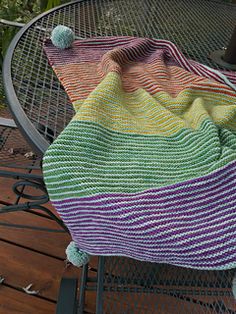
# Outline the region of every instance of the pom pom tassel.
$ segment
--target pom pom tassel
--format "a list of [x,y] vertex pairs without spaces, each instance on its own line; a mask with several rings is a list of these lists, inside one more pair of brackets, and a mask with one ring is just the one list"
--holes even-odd
[[71,46],[75,39],[75,35],[73,31],[68,27],[61,25],[57,25],[53,30],[51,34],[51,40],[54,46],[58,47],[56,48],[65,49],[71,47]]
[[75,243],[73,240],[68,246],[66,249],[66,253],[68,261],[74,265],[75,266],[80,267],[88,263],[89,261],[89,255],[86,253],[82,251],[77,248]]

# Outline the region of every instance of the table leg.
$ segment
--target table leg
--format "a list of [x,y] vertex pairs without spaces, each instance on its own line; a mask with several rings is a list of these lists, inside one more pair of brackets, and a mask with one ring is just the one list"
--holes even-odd
[[223,67],[230,70],[236,70],[236,26],[235,28],[227,48],[222,50],[218,50],[211,53],[210,56],[211,59],[218,64]]
[[236,26],[235,28],[231,38],[230,42],[226,50],[225,55],[223,59],[230,64],[236,65]]

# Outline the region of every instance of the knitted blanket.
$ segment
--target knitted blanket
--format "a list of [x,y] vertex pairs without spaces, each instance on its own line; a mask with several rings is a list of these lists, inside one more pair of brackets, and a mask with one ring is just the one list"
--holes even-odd
[[53,46],[49,39],[45,44],[45,51],[53,68],[73,103],[76,112],[71,122],[49,148],[44,157],[43,167],[45,180],[50,198],[68,228],[78,248],[92,255],[118,255],[131,257],[139,260],[170,264],[199,269],[226,269],[236,267],[236,94],[235,90],[236,76],[231,72],[228,76],[186,58],[173,44],[168,41],[128,37],[108,37],[75,41],[71,48],[61,50]]

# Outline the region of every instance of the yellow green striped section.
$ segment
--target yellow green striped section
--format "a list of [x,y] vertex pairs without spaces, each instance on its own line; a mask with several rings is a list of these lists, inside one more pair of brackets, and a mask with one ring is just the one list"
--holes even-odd
[[204,91],[199,91],[190,87],[179,93],[177,97],[173,98],[166,92],[161,92],[151,95],[143,89],[139,89],[133,92],[126,93],[123,89],[120,77],[117,73],[111,72],[105,78],[98,86],[88,97],[87,99],[74,102],[74,107],[77,112],[73,119],[77,121],[85,121],[98,123],[105,128],[123,133],[169,136],[178,132],[183,128],[188,128],[197,129],[206,118],[210,119],[216,124],[223,127],[228,127],[233,130],[236,129],[236,109],[235,98],[225,94],[220,95],[214,92]]

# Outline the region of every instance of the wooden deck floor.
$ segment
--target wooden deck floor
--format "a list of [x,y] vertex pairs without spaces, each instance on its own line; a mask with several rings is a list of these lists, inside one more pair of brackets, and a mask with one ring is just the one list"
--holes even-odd
[[[29,314],[50,314],[55,313],[56,305],[60,282],[62,276],[76,276],[79,278],[81,274],[81,269],[74,267],[65,268],[65,248],[71,240],[69,234],[56,232],[50,232],[4,226],[0,225],[0,275],[4,280],[0,285],[0,314],[14,314],[18,313]],[[150,304],[158,303],[163,305],[163,309],[160,308],[156,313],[161,314],[170,314],[179,313],[195,313],[199,314],[212,313],[236,313],[236,304],[233,297],[221,297],[221,299],[230,310],[229,312],[215,310],[202,306],[201,303],[213,305],[219,301],[219,297],[213,295],[201,295],[200,293],[194,297],[196,300],[195,304],[176,298],[166,295],[128,295],[123,294],[117,295],[114,293],[107,293],[104,296],[104,302],[108,307],[112,304],[111,308],[116,309],[112,313],[133,313],[132,304],[140,299],[145,299],[142,311],[134,313],[142,313],[145,314],[150,313],[149,308]],[[21,224],[60,230],[62,229],[53,221],[39,215],[26,212],[14,212],[0,215],[0,222],[7,224]],[[15,196],[11,189],[13,179],[0,178],[0,208],[2,202],[10,203],[14,201]],[[86,295],[85,314],[94,314],[96,297],[95,292],[89,291]],[[92,267],[93,277],[96,276],[97,259],[93,258],[90,264]],[[39,293],[35,295],[27,294],[24,289],[32,283],[31,290],[35,290]],[[169,276],[174,277],[176,271],[172,270],[175,272],[164,273],[163,281]],[[115,275],[122,273],[122,266],[120,270],[116,269],[111,272]],[[52,206],[49,205],[50,209],[56,213]],[[189,289],[189,287],[181,287],[184,289]],[[104,313],[110,314],[109,310]],[[230,294],[231,288],[227,290]],[[213,289],[217,291],[217,287]],[[128,308],[127,312],[124,308]]]
[[[79,277],[81,270],[71,266],[65,270],[65,249],[70,240],[69,234],[62,233],[39,231],[2,226],[0,226],[0,275],[4,280],[0,287],[0,314],[11,314],[16,313],[33,314],[48,314],[55,313],[56,303],[59,288],[60,280],[63,275],[75,275]],[[14,212],[14,213],[1,214],[0,221],[6,223],[24,224],[61,230],[55,222],[43,217],[33,214],[25,212]],[[0,178],[0,200],[6,202],[10,202],[14,201],[14,195],[11,191],[12,179]],[[91,295],[88,304],[86,304],[86,313],[95,313],[95,296]],[[39,291],[38,295],[29,295],[22,289],[30,284],[33,284],[31,290]]]

